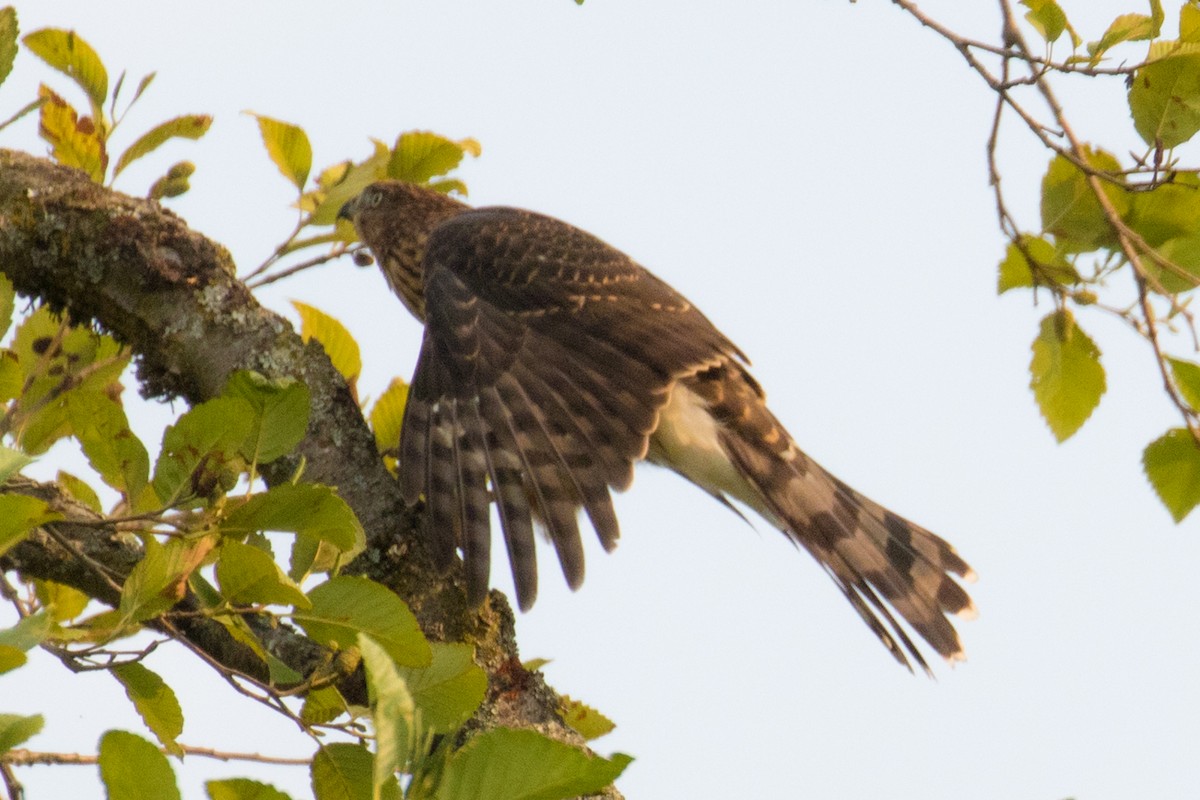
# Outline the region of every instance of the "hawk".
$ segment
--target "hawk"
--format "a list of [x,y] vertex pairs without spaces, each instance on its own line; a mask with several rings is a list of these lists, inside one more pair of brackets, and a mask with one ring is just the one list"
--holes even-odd
[[644,460],[671,468],[732,509],[731,498],[749,507],[813,556],[900,664],[929,667],[896,615],[951,663],[964,655],[949,615],[973,616],[973,603],[954,577],[973,579],[973,571],[946,541],[862,496],[807,457],[766,407],[764,391],[748,371],[749,359],[683,296],[620,251],[566,222],[507,206],[475,209],[431,189],[393,180],[370,185],[339,212],[353,223],[399,299],[425,326],[399,442],[399,481],[406,503],[424,498],[427,531],[440,561],[448,565],[461,548],[469,599],[482,603],[490,585],[490,505],[495,502],[521,609],[529,609],[536,596],[535,522],[552,542],[570,588],[583,582],[584,560],[577,512],[583,509],[606,551],[615,547],[619,533],[609,491],[629,488],[635,462]]

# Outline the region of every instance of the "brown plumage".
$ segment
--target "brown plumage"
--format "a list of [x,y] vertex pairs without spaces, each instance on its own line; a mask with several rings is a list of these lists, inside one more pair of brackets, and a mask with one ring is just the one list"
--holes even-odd
[[803,454],[766,406],[764,392],[747,371],[747,358],[682,296],[622,253],[586,233],[555,219],[512,208],[472,208],[431,190],[390,180],[373,184],[342,210],[374,254],[393,290],[426,327],[400,440],[400,483],[407,502],[425,498],[428,530],[444,563],[462,549],[470,599],[481,602],[489,586],[491,502],[495,501],[522,609],[532,606],[537,589],[534,522],[545,528],[572,589],[583,581],[584,565],[577,515],[583,508],[606,550],[614,548],[619,534],[609,492],[629,487],[635,462],[643,459],[672,468],[726,504],[731,497],[751,507],[817,560],[900,664],[929,667],[893,611],[950,662],[964,657],[958,637],[946,614],[973,615],[970,598],[952,576],[971,579],[973,572],[948,543],[858,494]]

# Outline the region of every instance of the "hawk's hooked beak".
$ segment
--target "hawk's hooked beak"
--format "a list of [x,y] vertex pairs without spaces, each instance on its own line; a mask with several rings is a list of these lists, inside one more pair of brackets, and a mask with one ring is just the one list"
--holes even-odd
[[359,196],[356,196],[343,204],[337,215],[337,219],[343,219],[353,223],[353,217],[357,207]]

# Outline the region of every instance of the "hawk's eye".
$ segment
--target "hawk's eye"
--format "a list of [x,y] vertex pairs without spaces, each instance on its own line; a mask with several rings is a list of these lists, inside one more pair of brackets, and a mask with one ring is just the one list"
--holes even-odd
[[382,199],[382,193],[377,189],[372,188],[367,190],[365,199],[367,204],[371,207],[377,207],[380,203]]

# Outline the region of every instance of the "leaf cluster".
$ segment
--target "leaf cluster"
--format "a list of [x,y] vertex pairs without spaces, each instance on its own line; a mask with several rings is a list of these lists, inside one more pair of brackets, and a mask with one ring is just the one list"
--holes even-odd
[[[198,139],[210,128],[212,117],[202,114],[187,114],[157,124],[139,136],[121,152],[110,166],[112,137],[126,115],[152,83],[156,73],[149,73],[140,80],[128,102],[117,112],[126,75],[123,71],[110,90],[108,70],[95,50],[75,31],[45,28],[29,33],[21,41],[27,49],[55,70],[68,77],[85,96],[88,111],[82,114],[65,98],[46,84],[41,85],[36,99],[3,124],[2,128],[34,110],[39,109],[39,135],[49,144],[52,157],[60,163],[84,170],[97,184],[111,183],[133,162],[151,153],[168,141],[175,138]],[[0,8],[0,84],[7,77],[18,51],[16,11],[11,7]],[[148,196],[154,199],[177,196],[187,191],[194,164],[182,161],[173,165],[150,188]]]
[[[1051,294],[1055,308],[1043,318],[1032,346],[1029,387],[1053,435],[1062,442],[1076,433],[1098,405],[1108,385],[1100,349],[1079,323],[1081,313],[1114,313],[1152,344],[1168,394],[1185,422],[1146,447],[1142,459],[1147,477],[1174,518],[1181,521],[1200,501],[1200,364],[1168,354],[1165,335],[1178,329],[1191,334],[1192,350],[1200,349],[1190,305],[1200,281],[1200,170],[1182,164],[1181,149],[1200,132],[1200,2],[1191,0],[1180,7],[1178,39],[1161,39],[1166,15],[1159,0],[1150,1],[1150,14],[1125,14],[1115,18],[1100,38],[1081,48],[1082,41],[1055,0],[1023,0],[1027,20],[1050,47],[1068,33],[1073,54],[1060,62],[1031,55],[1019,35],[1005,56],[1024,60],[1032,74],[1029,80],[991,81],[999,94],[997,120],[1005,105],[1017,111],[1054,153],[1041,182],[1041,231],[1021,231],[1006,210],[998,179],[994,181],[1001,221],[1011,240],[999,267],[998,292],[1027,289]],[[1110,71],[1128,81],[1125,96],[1131,121],[1147,148],[1125,159],[1076,137],[1048,81],[1048,73],[1090,70],[1105,60],[1118,45],[1150,40],[1144,62]],[[1017,85],[1033,85],[1053,111],[1066,143],[1058,145],[1044,133],[1051,126],[1034,121],[1011,93]]]

